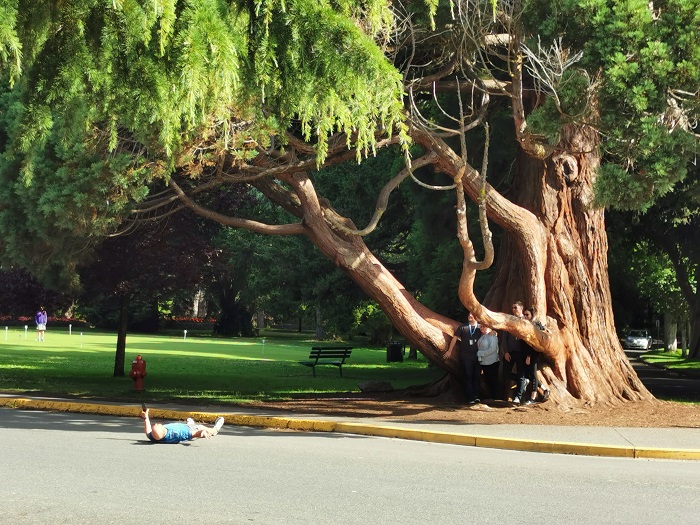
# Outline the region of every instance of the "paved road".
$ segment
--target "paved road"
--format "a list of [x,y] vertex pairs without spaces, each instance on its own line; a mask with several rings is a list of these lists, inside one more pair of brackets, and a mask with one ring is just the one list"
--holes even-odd
[[700,511],[700,462],[618,459],[529,453],[336,434],[299,433],[226,426],[218,437],[185,445],[151,445],[142,434],[140,419],[0,409],[0,410],[1,473],[0,515],[7,524],[136,524],[194,520],[208,523],[283,524],[437,523],[522,524],[535,522],[576,524],[625,523],[633,524],[694,523]]
[[700,377],[689,377],[678,374],[659,368],[648,365],[638,359],[639,356],[645,352],[632,350],[625,350],[625,351],[640,379],[653,395],[659,399],[665,399],[682,400],[700,402]]

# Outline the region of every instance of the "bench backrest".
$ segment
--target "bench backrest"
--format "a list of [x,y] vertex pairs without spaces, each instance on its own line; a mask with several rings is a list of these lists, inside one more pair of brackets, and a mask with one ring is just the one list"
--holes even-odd
[[309,357],[311,359],[327,358],[332,359],[344,359],[348,358],[351,354],[352,347],[312,347]]

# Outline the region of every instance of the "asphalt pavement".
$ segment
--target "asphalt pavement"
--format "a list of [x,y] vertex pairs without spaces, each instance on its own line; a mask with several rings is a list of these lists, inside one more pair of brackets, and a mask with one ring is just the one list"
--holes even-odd
[[[149,405],[151,418],[175,421],[191,417],[197,421],[213,423],[218,416],[224,416],[227,425],[233,425],[319,432],[329,432],[443,443],[476,447],[564,454],[652,459],[700,460],[700,449],[691,446],[700,443],[700,428],[653,428],[517,425],[484,425],[455,422],[409,421],[354,417],[340,417],[312,414],[292,414],[239,407],[201,407],[165,403]],[[86,413],[128,417],[138,417],[142,407],[116,402],[97,402],[69,399],[0,394],[0,406],[21,409]]]

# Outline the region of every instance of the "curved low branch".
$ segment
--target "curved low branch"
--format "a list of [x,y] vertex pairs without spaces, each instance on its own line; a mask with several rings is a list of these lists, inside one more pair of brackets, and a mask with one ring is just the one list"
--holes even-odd
[[230,227],[245,229],[259,233],[270,235],[297,235],[306,233],[301,223],[297,223],[280,225],[271,225],[252,220],[230,217],[208,209],[197,204],[189,198],[173,179],[170,179],[169,184],[170,186],[184,205],[195,213],[201,216]]

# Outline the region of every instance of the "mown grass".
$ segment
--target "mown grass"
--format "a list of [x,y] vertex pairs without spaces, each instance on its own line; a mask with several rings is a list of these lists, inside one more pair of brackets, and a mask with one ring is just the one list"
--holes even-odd
[[[0,390],[7,392],[39,392],[49,394],[125,400],[193,400],[217,403],[242,403],[257,400],[281,399],[301,395],[359,391],[358,383],[378,380],[389,381],[396,389],[431,382],[443,374],[430,366],[424,358],[398,363],[387,363],[385,347],[372,347],[363,342],[349,341],[354,350],[340,378],[337,367],[328,366],[317,367],[317,377],[313,378],[311,369],[298,363],[308,358],[310,347],[316,344],[311,335],[269,331],[256,338],[221,339],[202,333],[188,332],[187,338],[182,331],[156,335],[128,335],[127,341],[125,377],[113,377],[116,334],[89,330],[69,334],[67,330],[48,328],[45,343],[35,341],[35,333],[30,328],[26,334],[23,329],[0,331]],[[130,362],[140,353],[147,362],[146,393],[135,393],[129,376]]]

